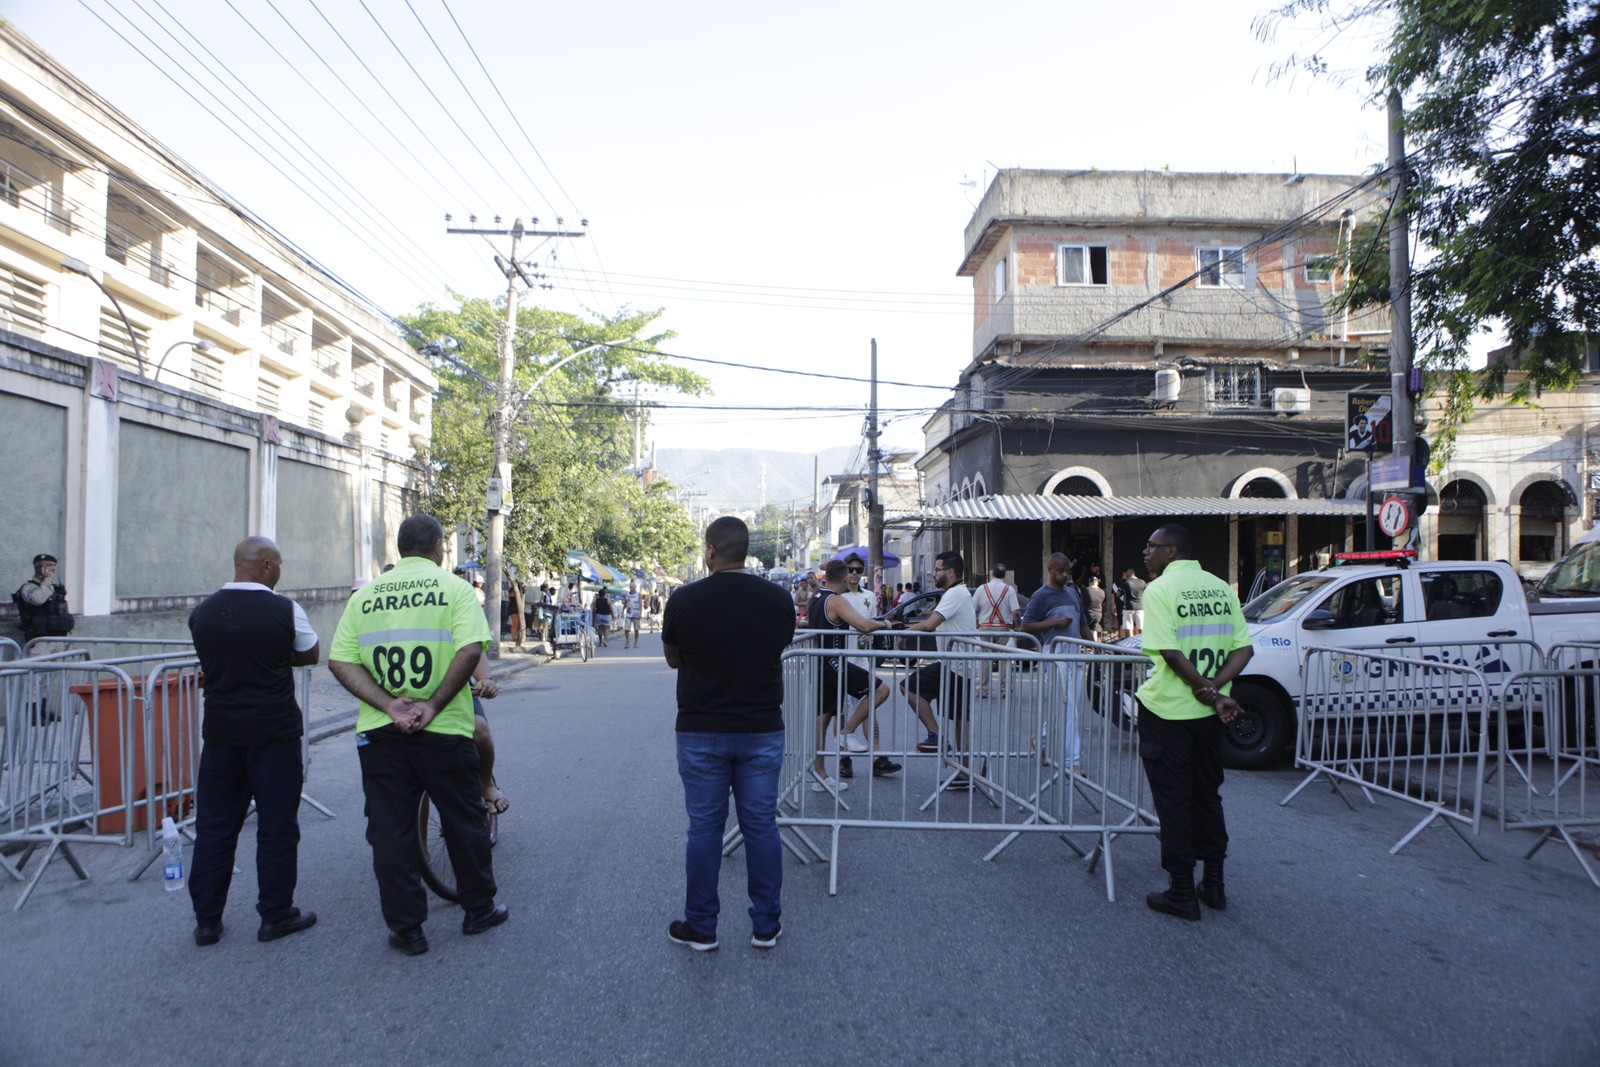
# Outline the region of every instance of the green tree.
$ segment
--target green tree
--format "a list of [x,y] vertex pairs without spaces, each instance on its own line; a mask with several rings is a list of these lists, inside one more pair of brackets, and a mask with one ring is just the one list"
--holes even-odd
[[779,560],[788,558],[792,552],[790,533],[786,512],[776,505],[769,504],[758,510],[750,529],[750,554],[759,559],[768,568],[775,566]]
[[[707,390],[703,377],[666,363],[654,350],[671,333],[646,334],[660,313],[625,313],[596,321],[561,312],[526,306],[519,309],[514,344],[513,393],[516,397],[509,434],[514,506],[505,525],[505,557],[519,568],[560,570],[570,549],[597,551],[620,563],[613,551],[616,517],[630,506],[631,494],[651,498],[638,506],[669,549],[680,549],[683,531],[666,518],[664,490],[653,497],[638,490],[638,478],[623,473],[631,462],[633,431],[629,418],[634,383],[692,394]],[[453,308],[426,305],[402,320],[410,327],[413,345],[429,359],[439,378],[431,445],[422,459],[428,472],[427,507],[443,521],[466,524],[484,534],[487,520],[484,496],[492,462],[492,417],[501,332],[505,324],[504,302],[471,297]],[[644,561],[658,556],[635,538],[627,562]],[[602,345],[571,360],[545,376],[564,357],[593,345]],[[639,416],[648,419],[648,403]]]
[[[1511,394],[1521,400],[1540,389],[1571,387],[1579,376],[1584,345],[1600,327],[1600,3],[1569,0],[1291,0],[1258,22],[1258,30],[1269,37],[1280,19],[1311,16],[1339,34],[1384,25],[1384,55],[1365,75],[1376,99],[1397,88],[1405,100],[1411,182],[1406,204],[1423,247],[1411,279],[1416,350],[1435,387],[1446,390],[1446,435],[1471,412],[1472,396],[1492,397],[1505,392],[1508,365],[1500,360],[1475,373],[1468,370],[1468,346],[1478,335],[1498,333],[1527,373]],[[1389,291],[1387,245],[1380,231],[1356,246],[1353,302],[1383,300]],[[1290,57],[1285,67],[1326,75],[1334,69],[1323,53]]]

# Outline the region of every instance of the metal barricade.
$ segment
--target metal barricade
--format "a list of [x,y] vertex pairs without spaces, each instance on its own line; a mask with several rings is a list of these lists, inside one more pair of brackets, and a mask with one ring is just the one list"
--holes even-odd
[[[997,644],[977,635],[937,634],[952,641],[949,650],[814,647],[809,634],[783,655],[785,751],[779,791],[779,825],[786,849],[803,863],[817,858],[830,862],[829,894],[838,891],[841,832],[846,829],[979,831],[1001,835],[984,860],[993,860],[1022,833],[1047,833],[1063,839],[1093,870],[1103,858],[1107,899],[1116,899],[1110,846],[1121,834],[1156,834],[1155,816],[1145,808],[1145,787],[1132,720],[1122,710],[1129,679],[1143,679],[1147,657],[1094,651],[1053,655]],[[931,701],[937,742],[918,744],[928,727],[913,712],[908,691],[915,692],[920,688]],[[838,737],[856,715],[863,719],[867,751],[840,749]],[[861,668],[854,685],[825,682],[836,658]],[[871,772],[878,757],[903,763],[902,769],[882,778]],[[840,760],[849,757],[862,769],[848,781],[839,777]],[[831,833],[825,849],[808,832],[817,828]],[[736,829],[724,842],[729,853],[740,845]],[[873,707],[881,685],[884,703]],[[894,633],[896,638],[934,635]]]
[[[0,857],[0,866],[14,880],[27,883],[13,910],[23,907],[54,858],[63,857],[81,880],[89,877],[73,848],[82,844],[133,844],[134,776],[137,742],[135,682],[120,666],[74,660],[72,653],[50,658],[20,660],[0,667],[0,688],[6,699],[4,749],[0,761],[0,845],[23,845],[15,861]],[[24,868],[41,845],[46,852],[30,878],[25,878]]]
[[187,639],[96,637],[62,635],[37,637],[29,641],[24,649],[24,658],[34,658],[43,654],[68,650],[94,651],[100,654],[93,657],[98,663],[131,658],[144,658],[148,659],[181,655],[180,650],[192,650],[192,641]]
[[1429,826],[1444,820],[1479,857],[1486,859],[1462,827],[1476,834],[1480,827],[1491,715],[1499,710],[1499,697],[1478,670],[1453,663],[1335,647],[1315,647],[1305,650],[1295,764],[1312,772],[1279,802],[1286,806],[1314,780],[1325,778],[1343,801],[1353,807],[1338,783],[1354,784],[1373,803],[1373,791],[1423,808],[1428,813],[1389,850],[1396,854]]
[[17,642],[9,638],[0,637],[0,662],[7,662],[22,658],[22,651]]
[[[1513,677],[1506,686],[1507,697],[1500,718],[1500,762],[1520,764],[1522,787],[1514,792],[1505,773],[1500,774],[1498,801],[1500,828],[1540,831],[1537,839],[1523,857],[1528,860],[1555,836],[1568,847],[1593,885],[1600,888],[1600,877],[1570,831],[1576,827],[1600,825],[1600,666],[1596,666],[1595,646],[1560,646],[1552,651],[1553,669],[1524,672]],[[1535,715],[1542,717],[1546,733],[1542,743],[1535,729]],[[1522,741],[1519,745],[1512,727],[1520,725]]]

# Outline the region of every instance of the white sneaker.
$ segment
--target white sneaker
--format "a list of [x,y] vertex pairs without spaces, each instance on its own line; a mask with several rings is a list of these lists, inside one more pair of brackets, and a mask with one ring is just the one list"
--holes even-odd
[[837,780],[831,776],[824,776],[818,779],[813,772],[813,780],[811,784],[811,791],[815,793],[827,793],[835,795],[849,788],[849,783]]
[[842,751],[846,749],[853,753],[864,753],[869,751],[869,746],[855,735],[854,732],[843,736],[840,740],[839,746]]

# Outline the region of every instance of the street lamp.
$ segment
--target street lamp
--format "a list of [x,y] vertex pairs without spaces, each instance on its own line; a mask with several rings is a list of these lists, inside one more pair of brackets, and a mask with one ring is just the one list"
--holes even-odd
[[146,373],[143,353],[131,323],[116,296],[103,282],[98,273],[90,264],[75,258],[68,258],[61,261],[61,269],[84,276],[96,284],[99,289],[110,299],[122,320],[130,339],[141,377]]
[[191,340],[178,341],[167,348],[157,363],[152,377],[154,381],[158,381],[166,359],[174,351],[179,347],[192,346],[197,352],[208,353],[220,347],[208,340]]

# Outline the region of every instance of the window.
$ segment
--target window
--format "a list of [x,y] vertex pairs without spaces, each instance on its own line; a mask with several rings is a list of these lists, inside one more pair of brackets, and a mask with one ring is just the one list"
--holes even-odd
[[223,370],[223,359],[195,351],[191,356],[191,376],[196,392],[214,399],[220,399],[222,394]]
[[1336,260],[1334,256],[1310,256],[1304,262],[1305,276],[1307,283],[1317,285],[1331,284],[1336,266]]
[[321,432],[324,428],[325,405],[319,401],[314,399],[309,402],[308,409],[308,427]]
[[1197,249],[1199,275],[1198,284],[1203,287],[1245,288],[1244,262],[1241,247],[1211,247]]
[[1209,405],[1216,408],[1261,408],[1263,404],[1259,367],[1243,365],[1222,365],[1210,368],[1207,372],[1207,397]]
[[1081,285],[1104,286],[1108,284],[1108,250],[1106,246],[1062,245],[1058,249],[1058,286]]
[[45,288],[43,281],[0,265],[0,328],[38,338],[44,337]]
[[1008,271],[1008,261],[1006,257],[1001,257],[995,266],[993,277],[993,299],[997,301],[1007,295],[1009,278]]
[[1504,587],[1494,572],[1457,570],[1422,573],[1421,578],[1427,620],[1491,617],[1498,611]]
[[1362,580],[1343,587],[1332,595],[1322,607],[1335,617],[1334,629],[1359,628],[1398,623],[1403,620],[1402,587],[1401,577],[1397,574]]
[[258,383],[257,403],[261,411],[268,413],[275,414],[280,411],[282,382],[276,379],[263,377]]
[[130,327],[115,308],[102,306],[100,320],[99,348],[102,357],[132,370],[138,370],[141,355],[147,361],[150,357],[149,327],[130,319],[132,336],[130,338]]

